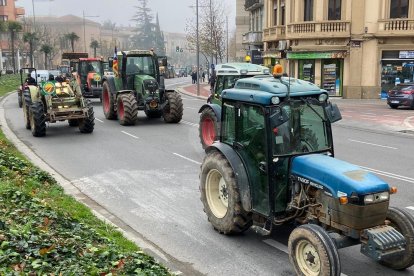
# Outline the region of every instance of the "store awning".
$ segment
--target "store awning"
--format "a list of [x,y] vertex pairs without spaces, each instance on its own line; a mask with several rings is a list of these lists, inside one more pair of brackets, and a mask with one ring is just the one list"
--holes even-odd
[[344,51],[332,51],[330,52],[288,52],[287,54],[287,58],[290,59],[342,59],[346,57],[348,52]]

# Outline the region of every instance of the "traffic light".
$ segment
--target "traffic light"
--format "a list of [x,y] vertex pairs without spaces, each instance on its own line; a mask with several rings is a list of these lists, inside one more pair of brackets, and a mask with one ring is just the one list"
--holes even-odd
[[176,46],[176,52],[180,52],[180,47],[178,46]]

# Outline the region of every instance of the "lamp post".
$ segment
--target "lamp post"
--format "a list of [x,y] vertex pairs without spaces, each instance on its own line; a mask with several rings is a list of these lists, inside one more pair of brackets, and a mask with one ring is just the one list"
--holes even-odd
[[35,11],[34,4],[34,0],[32,0],[32,4],[33,14],[33,26],[35,26]]
[[88,17],[88,18],[93,17],[99,17],[99,15],[85,15],[85,11],[83,9],[83,21],[84,37],[84,51],[87,52],[86,41],[86,25],[85,18]]

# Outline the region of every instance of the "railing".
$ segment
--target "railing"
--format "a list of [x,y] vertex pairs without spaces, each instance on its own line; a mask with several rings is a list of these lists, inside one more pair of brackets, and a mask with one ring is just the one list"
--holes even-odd
[[346,21],[325,21],[321,22],[306,22],[289,24],[287,27],[287,34],[288,38],[293,39],[307,37],[305,38],[313,37],[317,38],[318,37],[346,37],[350,36],[350,22]]
[[264,5],[263,4],[263,0],[245,0],[245,6],[244,4],[245,10],[255,9],[254,8]]
[[285,39],[286,31],[286,26],[272,26],[274,27],[266,28],[263,31],[263,41],[284,40],[282,39]]
[[259,43],[261,44],[263,42],[262,37],[262,32],[250,32],[245,34],[244,33],[242,43],[245,44],[255,44]]
[[411,36],[414,36],[414,20],[412,19],[388,19],[384,20],[379,20],[378,25],[378,32],[381,36],[381,34],[386,35],[386,36],[391,35],[395,36],[402,35],[406,36],[407,34],[411,34]]

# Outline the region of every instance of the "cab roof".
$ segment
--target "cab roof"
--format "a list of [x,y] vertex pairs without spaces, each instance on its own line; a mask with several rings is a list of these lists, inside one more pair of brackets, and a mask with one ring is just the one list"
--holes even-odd
[[282,98],[286,97],[290,88],[290,97],[296,97],[318,95],[325,93],[327,94],[327,91],[320,88],[314,84],[306,81],[288,77],[276,78],[270,76],[268,77],[260,77],[246,78],[238,80],[234,88],[225,90],[222,93],[222,98],[232,100],[249,102],[266,105],[271,104],[271,98],[276,96]]
[[248,63],[226,63],[224,64],[218,64],[215,69],[217,73],[217,75],[245,75],[250,76],[267,74],[267,76],[270,72],[269,68],[264,66]]
[[123,52],[128,56],[138,56],[140,55],[147,56],[151,55],[152,57],[154,54],[154,52],[150,50],[132,50],[128,51],[118,51],[117,54],[117,55],[122,56],[122,54]]

